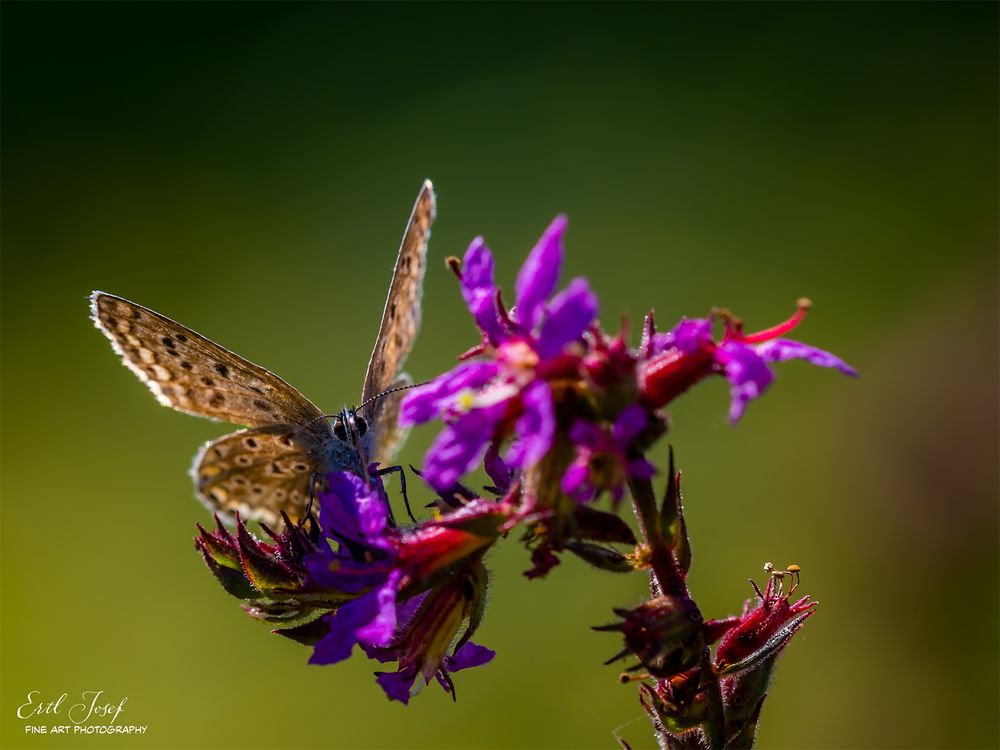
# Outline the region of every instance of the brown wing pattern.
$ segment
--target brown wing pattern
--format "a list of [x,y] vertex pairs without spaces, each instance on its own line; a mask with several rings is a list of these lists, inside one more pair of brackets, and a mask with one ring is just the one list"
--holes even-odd
[[248,426],[259,426],[287,422],[322,429],[326,426],[316,420],[323,413],[293,387],[269,371],[250,362],[193,331],[149,309],[119,297],[101,292],[94,292],[91,298],[92,319],[97,327],[109,338],[126,365],[146,384],[162,404],[190,414]]
[[[403,444],[409,432],[409,428],[401,427],[398,422],[401,400],[406,395],[406,391],[396,391],[387,394],[379,399],[378,407],[375,411],[375,421],[372,423],[376,442],[376,454],[373,460],[386,464],[391,463],[396,454]],[[403,388],[413,383],[412,377],[404,372],[390,384],[389,389]]]
[[[405,231],[394,270],[380,327],[366,375],[362,396],[362,404],[385,390],[399,374],[405,359],[412,347],[420,325],[420,304],[426,264],[427,245],[436,210],[433,186],[428,179],[422,186]],[[372,404],[365,415],[372,423],[379,422],[378,412],[381,408],[381,400]]]
[[297,425],[280,424],[238,431],[206,444],[195,458],[191,471],[199,499],[211,509],[231,518],[237,511],[244,520],[259,520],[273,526],[279,522],[281,511],[285,511],[292,520],[298,520],[303,514],[310,497],[314,475],[321,463],[322,445],[314,434]]

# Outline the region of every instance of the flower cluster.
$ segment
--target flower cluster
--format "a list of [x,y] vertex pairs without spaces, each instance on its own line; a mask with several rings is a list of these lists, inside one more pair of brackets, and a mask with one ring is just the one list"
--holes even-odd
[[[669,332],[657,333],[652,312],[646,316],[640,346],[630,348],[627,328],[614,335],[606,334],[596,321],[598,302],[586,279],[574,279],[558,292],[566,217],[558,217],[545,231],[518,273],[514,306],[508,309],[494,280],[494,258],[482,238],[474,239],[462,260],[449,260],[480,335],[480,343],[460,356],[458,365],[404,398],[399,421],[407,426],[439,419],[444,425],[424,459],[424,475],[438,491],[448,491],[489,455],[499,458],[520,481],[515,517],[528,525],[538,554],[532,576],[554,565],[553,552],[566,548],[568,541],[578,537],[577,510],[607,492],[617,504],[630,482],[649,480],[657,470],[644,455],[668,427],[663,408],[695,383],[714,374],[726,377],[732,386],[731,419],[738,422],[748,402],[764,393],[775,378],[769,363],[798,358],[854,376],[855,370],[832,354],[782,337],[802,321],[809,303],[801,300],[797,313],[784,324],[746,335],[740,321],[729,313],[715,312],[705,319],[683,319]],[[720,341],[712,337],[716,322],[725,328]]]
[[[597,629],[621,632],[624,648],[610,660],[630,659],[623,681],[640,681],[640,699],[664,746],[724,747],[751,745],[776,657],[815,609],[808,597],[790,602],[800,569],[768,570],[769,580],[739,617],[705,620],[686,584],[692,557],[672,450],[666,470],[664,497],[657,501],[652,484],[662,473],[650,459],[650,450],[669,428],[665,407],[694,384],[715,374],[729,380],[731,421],[741,420],[748,403],[762,395],[775,380],[771,364],[794,358],[856,376],[851,366],[829,353],[784,337],[806,317],[807,300],[787,322],[748,334],[739,319],[724,310],[680,322],[667,332],[657,332],[652,311],[645,318],[639,343],[633,347],[627,324],[611,334],[598,323],[598,300],[586,279],[576,278],[559,288],[566,217],[558,217],[545,231],[519,272],[510,308],[494,279],[494,257],[481,237],[473,241],[462,259],[448,259],[478,332],[478,343],[459,356],[456,366],[406,395],[400,407],[400,426],[439,421],[443,424],[418,473],[433,493],[433,515],[406,527],[396,526],[376,466],[362,474],[331,473],[318,497],[318,516],[279,535],[264,527],[272,542],[258,541],[241,522],[233,534],[220,524],[213,533],[202,530],[195,543],[226,590],[245,602],[244,609],[282,634],[312,646],[311,664],[332,664],[349,658],[356,647],[380,666],[375,679],[391,699],[404,702],[433,679],[454,697],[453,673],[491,661],[494,652],[471,641],[483,620],[489,576],[484,560],[494,544],[517,529],[530,557],[529,579],[547,575],[568,551],[600,570],[649,575],[651,596],[635,607],[614,609],[620,620]],[[629,495],[639,534],[619,515],[624,497]],[[481,468],[492,484],[473,491],[471,475]],[[596,507],[606,495],[608,509]]]

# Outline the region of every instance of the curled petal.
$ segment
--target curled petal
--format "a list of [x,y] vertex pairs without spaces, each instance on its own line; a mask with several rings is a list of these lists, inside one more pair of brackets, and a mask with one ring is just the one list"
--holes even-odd
[[481,387],[495,377],[499,368],[495,362],[467,362],[459,365],[426,385],[414,389],[402,399],[399,421],[401,426],[419,424],[440,417],[462,391]]
[[562,237],[569,220],[561,214],[551,223],[529,255],[521,269],[516,281],[516,307],[518,320],[526,333],[532,331],[539,321],[545,302],[555,289],[557,283],[562,261]]
[[515,426],[516,439],[505,457],[508,464],[515,467],[529,467],[541,460],[552,445],[556,423],[551,391],[547,383],[537,379],[524,392],[522,397],[523,411]]
[[858,373],[855,369],[836,356],[823,350],[794,341],[785,339],[776,339],[753,347],[755,351],[766,362],[778,362],[793,359],[803,359],[812,364],[818,366],[832,368],[852,377],[857,377]]
[[580,338],[597,315],[598,305],[596,296],[591,290],[587,281],[582,278],[576,278],[553,299],[547,310],[538,338],[537,349],[539,355],[543,360],[556,357],[567,344]]

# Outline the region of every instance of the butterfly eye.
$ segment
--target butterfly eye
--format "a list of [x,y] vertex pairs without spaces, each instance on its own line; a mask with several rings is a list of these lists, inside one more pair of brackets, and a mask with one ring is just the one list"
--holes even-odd
[[358,432],[359,436],[364,436],[368,430],[368,424],[366,420],[360,416],[355,417],[355,422]]
[[346,442],[348,438],[345,425],[342,419],[338,418],[333,422],[333,430],[336,437],[340,440]]

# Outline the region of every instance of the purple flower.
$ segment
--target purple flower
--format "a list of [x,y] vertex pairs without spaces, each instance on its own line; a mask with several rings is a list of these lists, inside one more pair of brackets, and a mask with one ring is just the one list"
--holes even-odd
[[625,484],[629,475],[641,479],[650,479],[656,472],[656,468],[633,448],[633,442],[647,425],[648,415],[645,409],[638,405],[631,405],[622,412],[609,430],[585,421],[577,421],[570,430],[570,439],[576,446],[576,456],[562,478],[562,490],[580,502],[592,500],[600,491],[609,490],[617,503],[623,497]]
[[398,682],[422,674],[427,682],[436,675],[445,681],[449,672],[469,666],[466,652],[446,653],[463,622],[470,621],[466,632],[470,637],[481,615],[481,604],[486,586],[486,572],[481,563],[483,553],[498,537],[511,512],[504,504],[474,499],[458,511],[403,531],[388,524],[387,503],[382,485],[374,477],[369,484],[355,474],[340,472],[329,475],[327,490],[320,495],[320,525],[336,545],[307,555],[303,561],[310,578],[318,587],[334,589],[356,596],[326,616],[327,632],[315,645],[310,664],[331,664],[349,658],[356,643],[379,661],[399,660],[401,677],[379,676],[379,681],[392,697],[399,697]]
[[483,336],[483,344],[472,353],[487,354],[487,361],[465,362],[404,397],[399,422],[406,426],[441,418],[447,424],[430,449],[424,464],[425,477],[438,491],[446,491],[483,459],[487,447],[513,434],[516,439],[503,458],[512,469],[527,468],[539,462],[552,445],[556,425],[551,380],[579,375],[582,353],[573,348],[597,316],[597,300],[585,279],[575,279],[554,296],[562,261],[562,237],[568,220],[561,215],[552,222],[524,263],[516,281],[516,305],[512,311],[504,310],[494,281],[492,253],[480,237],[471,243],[462,262],[461,285],[463,296]]
[[726,330],[722,342],[716,343],[712,338],[712,318],[683,320],[669,333],[653,335],[650,357],[641,367],[639,377],[643,403],[652,408],[663,406],[703,377],[713,373],[724,374],[731,386],[730,420],[735,423],[741,418],[748,403],[766,392],[775,376],[768,363],[801,358],[814,365],[836,369],[849,376],[857,377],[856,370],[831,353],[794,341],[779,337],[795,328],[802,320],[810,304],[808,300],[800,300],[797,312],[786,321],[772,328],[751,334],[744,334],[740,322],[726,315]]
[[[366,649],[369,657],[382,662],[396,661],[399,668],[394,672],[376,672],[377,681],[391,699],[408,703],[418,678],[426,685],[435,677],[447,693],[454,695],[454,687],[449,673],[488,663],[495,654],[492,650],[469,642],[482,614],[487,576],[481,562],[466,567],[465,572],[417,599],[401,623],[391,643]],[[447,652],[465,621],[469,623],[451,655]],[[424,685],[416,684],[417,692]]]

